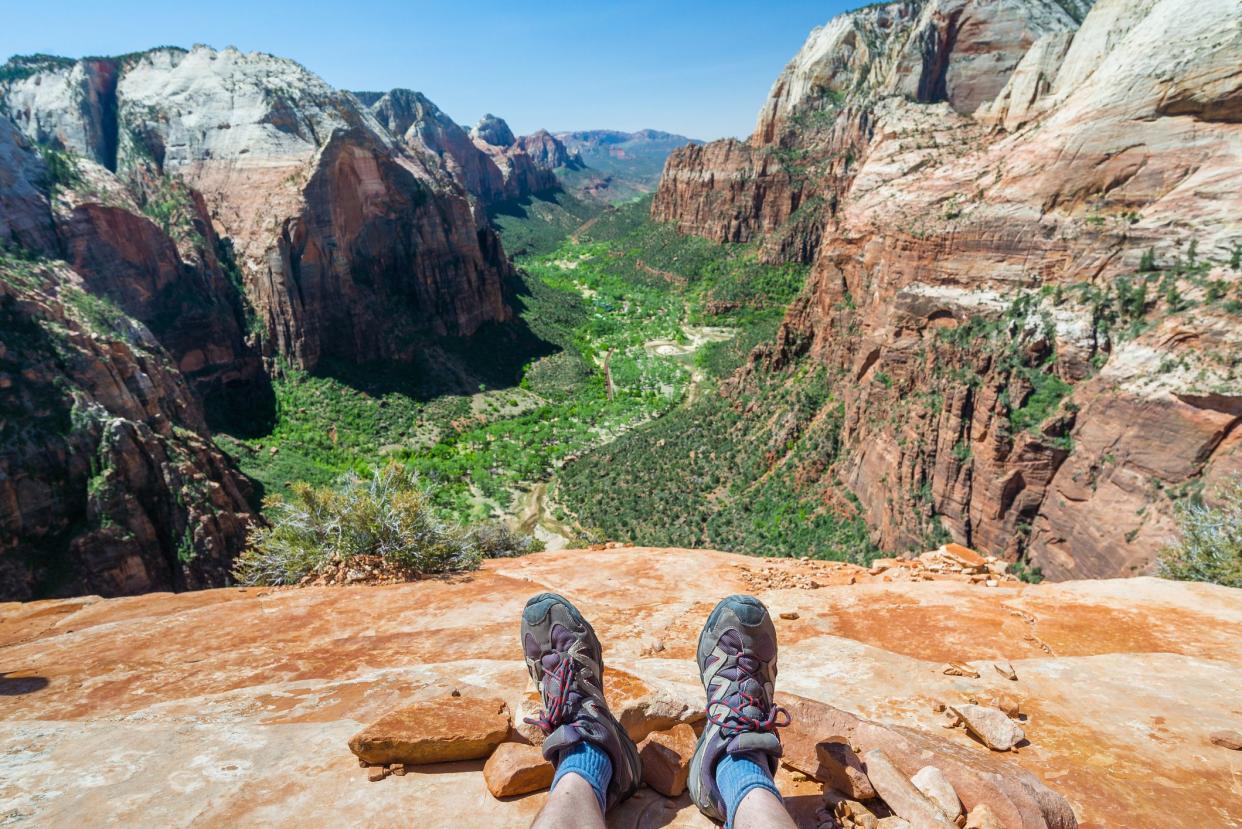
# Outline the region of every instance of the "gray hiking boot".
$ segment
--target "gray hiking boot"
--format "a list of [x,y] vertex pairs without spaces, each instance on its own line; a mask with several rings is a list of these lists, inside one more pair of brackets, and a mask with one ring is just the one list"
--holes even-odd
[[542,593],[528,600],[522,615],[521,636],[528,671],[540,689],[544,710],[539,718],[525,721],[538,726],[547,735],[542,748],[544,757],[556,765],[561,751],[583,741],[590,742],[606,752],[612,763],[612,776],[607,790],[606,807],[610,808],[634,793],[641,778],[641,766],[636,746],[608,709],[603,692],[604,666],[600,644],[591,626],[570,602],[555,593]]
[[696,658],[707,695],[707,721],[691,761],[688,784],[692,799],[706,816],[723,822],[726,818],[725,807],[715,779],[716,766],[725,754],[746,754],[775,774],[782,748],[776,729],[789,724],[789,713],[772,702],[777,672],[777,648],[775,628],[767,609],[756,597],[737,595],[722,600],[711,613],[700,635]]

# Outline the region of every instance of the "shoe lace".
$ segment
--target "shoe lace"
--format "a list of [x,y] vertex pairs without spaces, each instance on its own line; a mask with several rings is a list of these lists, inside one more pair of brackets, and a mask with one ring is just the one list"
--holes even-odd
[[575,661],[570,653],[562,653],[555,668],[545,673],[544,683],[550,678],[555,689],[550,698],[546,691],[543,694],[544,708],[539,717],[523,717],[525,723],[537,726],[547,736],[563,723],[569,708],[569,698],[573,683]]
[[[725,737],[732,737],[744,732],[758,732],[775,733],[776,729],[789,726],[793,720],[787,709],[769,702],[763,698],[741,690],[726,697],[708,702],[706,713],[708,721],[718,726]],[[750,669],[739,659],[736,664],[739,672],[736,681],[739,685],[749,679],[762,687],[763,683],[757,673],[757,669]],[[762,719],[744,713],[748,707],[768,711]]]

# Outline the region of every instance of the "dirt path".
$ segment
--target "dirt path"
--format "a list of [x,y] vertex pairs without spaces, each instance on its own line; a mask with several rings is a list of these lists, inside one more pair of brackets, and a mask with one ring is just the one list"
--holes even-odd
[[585,233],[598,222],[602,215],[602,214],[590,219],[578,227],[569,237],[574,244],[578,244],[580,234]]
[[544,542],[547,550],[552,551],[564,549],[576,534],[573,527],[554,518],[554,509],[548,497],[546,482],[540,482],[533,485],[530,490],[518,494],[514,506],[514,519],[517,529],[535,536]]

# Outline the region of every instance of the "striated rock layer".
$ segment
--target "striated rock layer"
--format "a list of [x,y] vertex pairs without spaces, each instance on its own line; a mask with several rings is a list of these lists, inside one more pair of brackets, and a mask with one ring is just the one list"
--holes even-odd
[[[426,826],[459,825],[463,813],[478,827],[526,827],[545,800],[544,793],[502,802],[489,796],[482,761],[415,768],[372,784],[346,743],[360,728],[395,709],[460,693],[462,701],[500,697],[517,718],[529,688],[516,631],[525,599],[544,589],[565,593],[583,610],[604,642],[609,697],[626,685],[645,685],[701,713],[704,695],[693,662],[700,625],[720,596],[742,591],[758,594],[778,617],[781,693],[800,696],[795,723],[783,732],[792,763],[813,748],[814,736],[846,738],[865,752],[879,747],[904,774],[937,765],[972,812],[985,803],[1007,829],[1044,826],[1132,829],[1193,829],[1242,823],[1236,798],[1226,797],[1236,773],[1236,752],[1211,743],[1210,734],[1237,726],[1233,690],[1242,684],[1242,601],[1237,590],[1148,579],[992,587],[944,581],[887,583],[859,568],[826,562],[764,561],[709,551],[633,549],[566,551],[491,562],[471,577],[390,586],[280,590],[233,589],[99,601],[96,597],[0,606],[0,639],[8,671],[0,680],[0,760],[5,814],[40,827],[78,826],[83,814],[136,826],[298,826],[407,825],[414,814]],[[1000,756],[958,729],[943,729],[937,707],[1002,695],[1020,700],[1028,744]],[[610,826],[709,827],[686,798],[666,802],[647,788],[610,815]],[[777,779],[799,826],[814,829],[823,802],[820,785],[782,769]],[[945,675],[948,661],[968,663],[981,677]],[[1016,682],[997,672],[996,664],[1013,664]]]
[[160,49],[114,61],[47,64],[7,83],[2,94],[13,121],[34,140],[69,150],[128,179],[148,175],[167,176],[191,189],[211,220],[212,231],[231,247],[267,354],[309,369],[333,358],[355,361],[408,358],[428,336],[470,336],[486,323],[507,321],[513,315],[503,293],[510,267],[493,232],[476,224],[468,201],[439,158],[427,150],[399,143],[353,95],[335,90],[294,62],[262,54],[196,47],[192,50]]
[[1150,570],[1155,553],[1173,537],[1175,504],[1192,497],[1214,498],[1218,482],[1241,471],[1242,373],[1238,318],[1242,304],[1242,166],[1241,4],[1237,0],[1096,2],[1077,28],[1083,8],[1071,4],[936,2],[871,6],[818,29],[776,84],[750,143],[727,142],[685,150],[670,159],[652,214],[691,233],[734,242],[763,238],[768,257],[813,261],[808,283],[773,344],[760,350],[732,388],[744,392],[752,372],[778,372],[806,357],[828,365],[845,415],[844,450],[811,485],[831,490],[839,481],[857,495],[878,543],[891,550],[915,549],[939,533],[1011,560],[1024,559],[1054,578],[1127,575]]

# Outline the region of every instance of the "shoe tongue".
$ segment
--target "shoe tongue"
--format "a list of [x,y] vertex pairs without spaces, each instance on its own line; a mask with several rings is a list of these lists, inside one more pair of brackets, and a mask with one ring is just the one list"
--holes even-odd
[[777,757],[781,756],[782,749],[779,738],[776,734],[767,732],[742,732],[734,737],[729,741],[726,749],[728,754],[735,755],[750,752],[755,752]]

